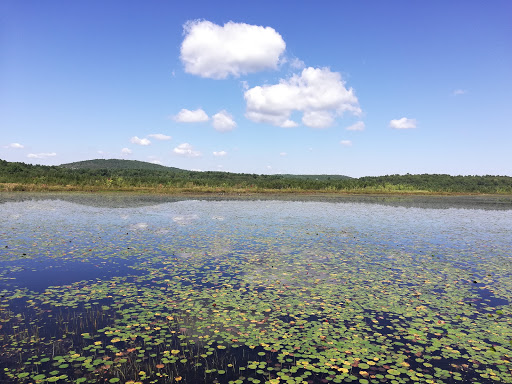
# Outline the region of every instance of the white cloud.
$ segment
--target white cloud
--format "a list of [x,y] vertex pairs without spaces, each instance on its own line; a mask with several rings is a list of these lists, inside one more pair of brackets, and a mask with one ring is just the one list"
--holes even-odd
[[185,67],[186,72],[203,77],[217,79],[223,79],[231,75],[237,77],[241,75],[268,69],[275,69],[280,62],[280,58],[285,50],[286,45],[281,35],[272,28],[241,23],[229,22],[221,26],[205,20],[195,20],[185,23],[184,28],[185,37],[182,43],[180,58]]
[[230,114],[225,110],[223,110],[212,116],[213,122],[213,126],[217,131],[224,132],[233,130],[237,125]]
[[7,146],[8,148],[19,149],[23,149],[24,147],[25,146],[19,143],[12,143]]
[[162,164],[162,162],[158,160],[154,160],[150,162],[153,164],[163,165]]
[[130,139],[130,141],[131,143],[139,145],[146,146],[151,144],[151,141],[145,138],[141,139],[139,137],[135,136]]
[[282,157],[289,155],[285,152],[280,152],[280,156],[284,156]]
[[214,150],[213,155],[217,157],[222,157],[227,155],[227,152],[225,151],[215,151]]
[[173,137],[163,134],[159,133],[157,134],[152,134],[148,135],[148,136],[157,140],[165,141],[166,140],[171,140],[172,138]]
[[341,145],[346,146],[352,146],[352,142],[349,140],[341,140],[340,143]]
[[184,143],[179,145],[172,151],[177,154],[182,156],[191,157],[197,157],[201,156],[201,152],[194,150],[192,146],[188,143]]
[[121,153],[123,155],[128,155],[132,154],[132,150],[128,148],[122,148]]
[[407,129],[416,128],[416,120],[414,119],[409,119],[404,117],[400,119],[394,119],[390,121],[389,125],[391,128],[398,129]]
[[174,116],[174,120],[178,122],[186,123],[190,123],[205,122],[209,120],[209,118],[207,114],[206,114],[204,110],[200,109],[195,110],[181,109],[179,113],[178,114]]
[[55,157],[57,154],[54,152],[50,153],[36,153],[38,154],[31,153],[26,156],[29,158],[40,159],[44,159],[50,157]]
[[346,127],[346,130],[355,131],[363,131],[365,128],[365,124],[363,121],[359,121],[354,124],[348,127]]
[[452,94],[455,96],[460,95],[466,94],[468,92],[465,90],[459,89],[455,89],[457,90],[454,90]]
[[308,67],[303,70],[300,75],[295,74],[287,80],[281,79],[279,83],[274,85],[257,86],[248,90],[244,94],[247,106],[246,117],[256,122],[267,123],[282,127],[292,127],[298,124],[290,119],[292,111],[298,111],[303,113],[302,121],[304,125],[314,128],[323,128],[331,125],[336,117],[347,111],[357,115],[361,113],[358,101],[352,88],[347,89],[339,73],[331,71],[327,68],[316,68]]

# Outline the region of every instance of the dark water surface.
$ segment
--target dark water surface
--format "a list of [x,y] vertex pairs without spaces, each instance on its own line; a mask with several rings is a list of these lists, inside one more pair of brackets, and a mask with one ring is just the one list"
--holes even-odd
[[507,197],[310,197],[198,198],[194,199],[163,196],[60,194],[4,194],[0,196],[0,383],[134,383],[347,383],[478,383],[512,383],[512,200]]

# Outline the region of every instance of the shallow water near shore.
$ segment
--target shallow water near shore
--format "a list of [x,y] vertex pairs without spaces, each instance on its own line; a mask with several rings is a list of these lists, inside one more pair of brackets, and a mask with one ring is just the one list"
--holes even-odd
[[54,194],[0,194],[0,365],[0,383],[86,382],[197,383],[401,383],[512,382],[512,203],[504,197],[314,197],[192,198],[161,196]]

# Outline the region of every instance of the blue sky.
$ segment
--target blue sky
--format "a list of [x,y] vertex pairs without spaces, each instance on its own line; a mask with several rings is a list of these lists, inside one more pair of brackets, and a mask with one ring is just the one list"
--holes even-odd
[[485,174],[512,175],[512,1],[437,1],[421,2],[399,1],[252,2],[90,1],[3,1],[0,6],[0,159],[50,165],[97,158],[120,158],[147,161],[186,169],[260,173],[339,174],[355,176],[414,173]]

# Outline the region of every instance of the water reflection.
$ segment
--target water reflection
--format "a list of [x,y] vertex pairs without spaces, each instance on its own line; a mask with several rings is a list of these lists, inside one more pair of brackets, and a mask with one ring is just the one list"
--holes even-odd
[[154,207],[161,204],[191,200],[210,201],[281,201],[308,202],[345,203],[362,203],[411,208],[440,209],[456,208],[461,209],[512,210],[512,196],[506,195],[501,196],[497,195],[437,196],[360,195],[288,195],[284,194],[266,195],[236,195],[208,196],[202,195],[193,197],[184,196],[120,193],[60,193],[0,192],[0,203],[30,201],[59,200],[92,207],[119,208]]
[[352,381],[364,383],[370,380],[405,382],[429,376],[440,383],[451,383],[461,378],[490,384],[489,369],[503,382],[510,376],[504,357],[511,355],[512,315],[509,302],[512,290],[512,210],[479,208],[496,204],[466,199],[462,205],[443,199],[302,198],[298,199],[202,199],[187,200],[132,196],[124,202],[117,197],[87,196],[81,203],[47,195],[39,199],[4,199],[0,219],[0,326],[0,363],[8,369],[0,374],[0,382],[25,383],[41,380],[69,382],[85,378],[90,382],[117,382],[121,378],[169,383],[178,381],[200,383],[256,383],[294,376],[297,381],[315,383]]

